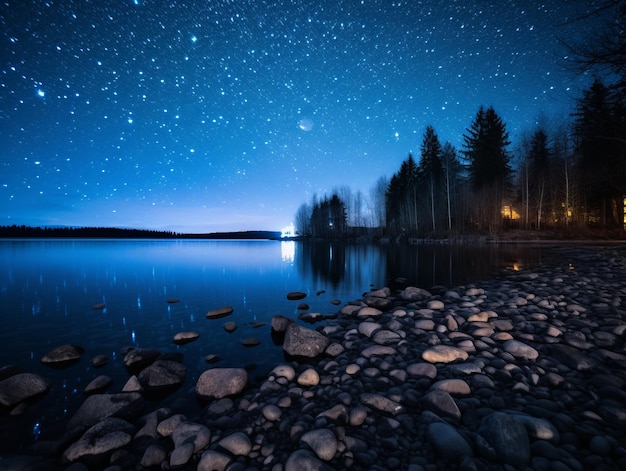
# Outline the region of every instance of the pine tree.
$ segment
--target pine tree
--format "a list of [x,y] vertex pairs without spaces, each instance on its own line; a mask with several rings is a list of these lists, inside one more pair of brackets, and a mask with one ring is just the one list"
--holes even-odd
[[436,231],[436,206],[439,205],[442,186],[443,165],[442,167],[442,147],[438,137],[433,127],[428,125],[425,132],[421,148],[421,158],[419,168],[420,178],[425,184],[428,189],[429,196],[430,216],[433,234]]
[[500,213],[503,199],[509,190],[512,172],[510,164],[510,157],[507,150],[509,142],[505,124],[492,107],[485,110],[481,105],[474,120],[464,136],[464,148],[462,152],[465,157],[474,195],[474,209],[476,216],[474,222],[481,228],[493,231],[501,225]]
[[626,107],[621,96],[615,95],[600,80],[596,80],[577,103],[574,128],[575,145],[578,156],[579,173],[582,178],[581,184],[585,191],[588,222],[599,222],[603,227],[608,224],[623,225],[623,197],[626,192]]

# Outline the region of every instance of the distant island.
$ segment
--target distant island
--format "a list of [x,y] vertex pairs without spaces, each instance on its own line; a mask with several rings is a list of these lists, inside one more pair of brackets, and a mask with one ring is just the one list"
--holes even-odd
[[246,240],[259,239],[277,240],[281,238],[281,231],[246,231],[203,233],[178,233],[170,231],[164,231],[107,227],[36,227],[21,225],[13,225],[11,226],[0,226],[0,238],[95,238],[154,239],[225,239],[229,240],[242,239]]

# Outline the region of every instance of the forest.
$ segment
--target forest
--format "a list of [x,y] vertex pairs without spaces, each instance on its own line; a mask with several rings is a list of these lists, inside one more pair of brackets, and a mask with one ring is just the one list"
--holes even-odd
[[493,107],[480,106],[462,137],[462,147],[458,150],[448,142],[442,143],[434,126],[428,126],[424,132],[419,155],[409,155],[391,177],[381,176],[367,195],[342,187],[323,197],[313,196],[312,200],[301,204],[294,217],[296,233],[301,237],[334,238],[367,234],[393,238],[440,238],[471,234],[480,234],[493,237],[510,229],[551,230],[566,233],[578,233],[591,229],[625,231],[626,170],[626,1],[608,0],[597,9],[613,9],[615,20],[605,25],[601,33],[580,43],[567,46],[579,71],[593,74],[594,81],[576,100],[573,113],[566,122],[554,125],[539,117],[537,126],[517,138],[519,143],[513,151],[506,124]]

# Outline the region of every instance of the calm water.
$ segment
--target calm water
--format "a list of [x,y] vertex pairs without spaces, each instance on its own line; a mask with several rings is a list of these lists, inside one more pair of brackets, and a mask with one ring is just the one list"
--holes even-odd
[[[396,278],[403,277],[411,284],[427,288],[436,285],[453,286],[491,277],[495,271],[514,264],[535,264],[541,262],[539,249],[520,246],[490,247],[331,245],[273,241],[202,241],[104,240],[0,240],[0,367],[14,365],[25,371],[41,374],[52,383],[51,391],[19,417],[0,417],[0,452],[13,451],[32,439],[47,439],[61,432],[67,419],[74,413],[84,398],[81,390],[96,376],[103,374],[114,379],[110,393],[119,391],[128,378],[122,362],[124,348],[130,346],[182,353],[188,372],[186,381],[177,392],[160,401],[192,416],[201,409],[192,391],[198,376],[209,367],[204,360],[207,354],[216,354],[224,359],[217,366],[247,366],[253,378],[261,377],[283,359],[281,348],[272,341],[269,323],[275,314],[297,318],[299,302],[286,300],[286,292],[298,290],[306,292],[310,312],[333,313],[340,308],[331,304],[331,300],[352,301],[372,287],[397,286]],[[63,370],[48,368],[40,363],[40,358],[51,349],[65,343],[80,345],[86,350],[81,361]],[[197,341],[183,346],[173,345],[172,338],[179,331],[195,331],[201,334]],[[204,316],[210,309],[231,305],[235,312],[226,319],[209,320]],[[104,368],[92,369],[88,360],[99,354],[107,355],[111,360]],[[254,348],[241,346],[241,339],[256,336],[262,343]],[[240,327],[230,335],[222,328],[226,321],[234,321]],[[107,306],[101,310],[92,309],[99,302]],[[264,326],[254,328],[252,322],[266,322]],[[169,298],[181,299],[175,304],[166,303]]]

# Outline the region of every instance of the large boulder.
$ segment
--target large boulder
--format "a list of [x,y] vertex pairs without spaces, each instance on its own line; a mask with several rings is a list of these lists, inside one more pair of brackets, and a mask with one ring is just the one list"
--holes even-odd
[[131,442],[135,429],[131,424],[123,420],[117,418],[109,417],[98,423],[86,431],[84,435],[67,449],[63,455],[64,460],[71,462],[81,459],[93,459],[106,456],[108,453],[125,446]]
[[62,368],[63,367],[68,366],[80,360],[81,356],[85,350],[82,347],[74,345],[66,344],[55,348],[47,353],[41,358],[41,362],[49,366]]
[[294,324],[290,324],[286,329],[283,347],[284,352],[289,355],[296,357],[305,357],[312,358],[322,354],[330,342],[328,338],[319,332]]
[[424,289],[416,287],[410,286],[400,292],[400,296],[403,300],[412,302],[424,300],[432,297],[432,294],[428,291]]
[[129,393],[107,394],[95,394],[87,397],[78,410],[70,420],[68,424],[68,430],[72,430],[76,428],[86,428],[91,427],[102,420],[108,417],[115,417],[124,419],[133,420],[140,415],[143,408],[143,400],[141,394],[134,392]]
[[50,389],[50,385],[45,379],[38,375],[30,373],[19,373],[0,381],[0,406],[8,408],[12,408],[18,404],[44,394]]
[[245,369],[241,368],[215,368],[204,371],[199,377],[195,387],[196,393],[200,398],[207,399],[218,399],[229,396],[235,395],[241,393],[248,383],[248,375]]

